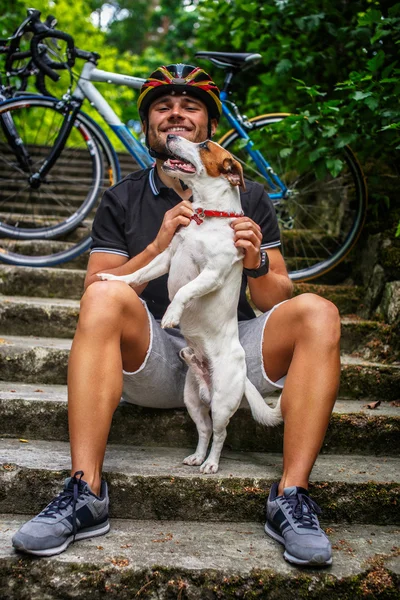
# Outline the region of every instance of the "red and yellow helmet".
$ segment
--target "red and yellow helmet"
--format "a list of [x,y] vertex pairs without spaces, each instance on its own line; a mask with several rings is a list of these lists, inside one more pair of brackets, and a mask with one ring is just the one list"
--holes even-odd
[[137,104],[139,113],[142,120],[146,120],[150,104],[160,96],[173,92],[182,94],[184,92],[192,96],[199,98],[207,107],[210,119],[216,118],[218,121],[222,111],[222,107],[220,99],[219,89],[208,74],[203,69],[189,65],[179,63],[160,67],[153,72],[142,86]]

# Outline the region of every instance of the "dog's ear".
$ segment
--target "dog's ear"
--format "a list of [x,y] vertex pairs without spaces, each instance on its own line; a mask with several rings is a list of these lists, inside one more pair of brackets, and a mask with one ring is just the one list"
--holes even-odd
[[223,168],[222,172],[231,184],[235,186],[241,186],[244,191],[245,189],[245,184],[243,176],[243,170],[241,165],[238,161],[231,158],[225,158],[223,162]]

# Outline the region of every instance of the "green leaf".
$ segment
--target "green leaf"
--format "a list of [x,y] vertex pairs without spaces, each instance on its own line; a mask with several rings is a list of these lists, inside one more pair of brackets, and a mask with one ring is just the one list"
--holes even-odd
[[326,161],[326,165],[328,170],[332,175],[333,177],[337,177],[341,172],[343,168],[343,163],[344,162],[339,159],[334,159],[328,158]]
[[287,72],[292,68],[293,64],[291,60],[285,58],[278,62],[278,63],[275,68],[275,72],[279,74],[283,74]]
[[356,91],[353,96],[351,96],[354,100],[359,101],[369,97],[372,96],[372,92],[366,92]]
[[326,128],[325,127],[322,135],[326,138],[333,137],[337,132],[337,128],[334,126],[330,126]]
[[357,139],[357,134],[343,134],[339,136],[338,137],[336,141],[335,139],[335,148],[339,149],[351,144],[353,141]]
[[282,148],[279,153],[280,157],[285,158],[289,156],[293,152],[293,148]]
[[363,14],[360,14],[358,22],[358,26],[369,25],[380,22],[382,18],[382,13],[378,10],[372,9]]
[[374,97],[370,97],[365,100],[365,103],[371,111],[373,111],[378,107],[379,103],[379,101]]
[[231,26],[232,29],[236,29],[242,26],[246,21],[244,17],[237,17],[233,22]]
[[383,64],[385,60],[385,54],[381,49],[371,60],[367,61],[367,68],[371,71],[377,71]]

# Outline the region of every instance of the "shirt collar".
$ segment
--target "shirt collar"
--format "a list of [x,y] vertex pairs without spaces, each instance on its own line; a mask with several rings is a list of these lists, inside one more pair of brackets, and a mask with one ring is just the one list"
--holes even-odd
[[168,192],[169,188],[163,182],[159,176],[157,170],[156,166],[154,166],[150,169],[149,176],[149,183],[152,191],[155,196],[161,195],[159,194],[164,191],[164,190]]

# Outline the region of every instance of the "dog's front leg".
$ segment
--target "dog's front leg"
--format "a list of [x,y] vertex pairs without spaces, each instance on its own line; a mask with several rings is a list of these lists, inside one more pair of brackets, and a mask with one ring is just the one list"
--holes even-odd
[[108,280],[123,281],[130,285],[141,285],[168,273],[170,267],[171,255],[171,248],[169,247],[157,256],[147,265],[130,274],[122,276],[119,276],[107,273],[100,273],[96,275],[103,280]]
[[220,288],[224,283],[227,276],[227,270],[213,267],[206,267],[196,278],[188,283],[178,290],[162,319],[161,324],[161,328],[169,328],[177,326],[179,323],[186,303],[195,298],[203,296]]

